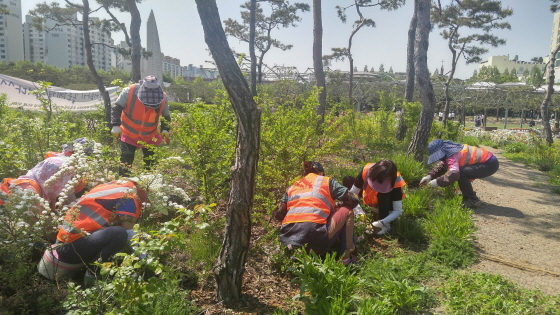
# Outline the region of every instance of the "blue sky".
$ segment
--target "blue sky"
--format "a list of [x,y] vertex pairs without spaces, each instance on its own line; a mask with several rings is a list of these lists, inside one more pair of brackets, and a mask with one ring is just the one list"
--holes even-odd
[[[205,42],[202,28],[194,0],[179,1],[175,0],[144,0],[139,6],[142,17],[142,43],[145,44],[146,31],[145,26],[150,10],[154,11],[159,33],[162,53],[180,59],[183,66],[190,64],[197,66],[212,67],[207,61],[211,60]],[[382,11],[377,8],[363,9],[364,15],[376,22],[377,27],[363,29],[354,37],[353,48],[354,62],[360,71],[366,65],[377,70],[382,63],[387,71],[391,66],[394,71],[404,72],[406,68],[406,38],[412,12],[413,1],[409,0],[405,6],[395,11]],[[483,61],[489,55],[509,55],[511,59],[517,54],[520,60],[529,61],[532,57],[549,55],[553,15],[549,10],[550,0],[502,0],[503,6],[514,9],[514,14],[508,20],[512,26],[512,30],[501,30],[493,33],[507,40],[507,45],[489,49],[489,53],[483,55]],[[284,43],[294,45],[290,51],[271,50],[265,57],[265,63],[273,65],[296,66],[301,72],[312,66],[312,31],[313,27],[312,12],[302,13],[302,20],[296,28],[275,30],[273,36]],[[323,54],[329,54],[332,47],[347,47],[348,40],[356,15],[349,11],[347,24],[343,24],[336,15],[335,5],[347,5],[353,2],[349,0],[323,0]],[[443,65],[446,72],[450,69],[451,55],[445,42],[441,38],[439,29],[435,28],[430,35],[430,45],[428,53],[428,63],[431,72]],[[232,18],[240,20],[240,6],[245,0],[216,0],[222,20]],[[458,64],[456,77],[465,79],[471,76],[478,64],[466,65],[463,61]],[[231,47],[239,52],[248,52],[248,45],[233,38],[228,38]],[[23,15],[43,0],[22,0]],[[330,68],[348,70],[348,61],[333,63]],[[130,21],[128,14],[120,13],[119,18],[128,25]],[[124,39],[123,33],[116,33],[112,35],[116,42]],[[311,4],[311,0],[299,0]]]

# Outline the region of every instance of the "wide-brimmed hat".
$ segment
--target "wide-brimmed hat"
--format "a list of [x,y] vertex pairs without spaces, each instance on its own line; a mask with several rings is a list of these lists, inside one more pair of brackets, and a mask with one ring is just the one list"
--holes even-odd
[[428,161],[428,164],[431,164],[443,158],[448,158],[452,156],[462,150],[463,146],[462,144],[456,143],[452,141],[448,140],[435,139],[428,144],[428,150],[430,154]]
[[368,171],[367,180],[368,185],[372,188],[379,193],[387,193],[391,191],[394,187],[397,175],[397,170],[396,166],[393,161],[387,160],[381,160],[373,165]]
[[372,180],[373,179],[368,178],[367,180],[369,186],[379,193],[386,193],[390,192],[393,188],[392,178],[387,178],[380,183],[380,182]]
[[164,98],[164,94],[159,81],[154,75],[150,75],[145,77],[142,81],[137,93],[138,99],[146,106],[154,108],[158,108],[162,102]]

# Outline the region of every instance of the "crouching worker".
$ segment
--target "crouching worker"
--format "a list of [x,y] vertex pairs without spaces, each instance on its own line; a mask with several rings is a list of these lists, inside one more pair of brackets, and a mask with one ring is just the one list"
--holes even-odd
[[[274,215],[276,220],[281,221],[280,238],[283,244],[292,246],[305,247],[319,254],[327,251],[336,240],[340,241],[338,252],[345,265],[357,263],[357,258],[351,254],[355,251],[354,236],[354,215],[352,210],[358,203],[357,197],[332,178],[324,176],[324,170],[321,164],[317,162],[307,161],[303,163],[303,177],[288,188],[281,200],[279,206]],[[341,207],[337,207],[335,200],[342,201]]]
[[71,208],[67,213],[63,224],[59,229],[56,243],[53,247],[46,250],[38,266],[39,273],[52,280],[57,280],[70,275],[77,270],[87,267],[86,278],[93,278],[97,268],[93,263],[97,261],[106,262],[115,254],[123,249],[129,240],[129,232],[141,214],[143,202],[147,202],[147,196],[145,191],[139,187],[135,181],[125,179],[96,186],[78,200],[77,205]]
[[428,164],[438,162],[434,168],[421,180],[420,185],[428,185],[432,187],[444,187],[452,185],[456,180],[459,184],[459,187],[462,193],[463,201],[463,205],[468,208],[474,208],[481,205],[482,203],[473,189],[471,181],[493,175],[499,168],[499,161],[492,153],[484,149],[473,146],[465,145],[448,140],[436,139],[429,143],[428,148],[430,155],[428,160]]
[[406,184],[403,178],[397,171],[397,167],[395,163],[389,160],[382,160],[376,163],[369,163],[361,170],[359,175],[355,178],[354,183],[350,191],[358,195],[362,194],[363,203],[377,210],[379,214],[379,220],[372,223],[374,233],[381,235],[387,233],[391,228],[390,223],[397,219],[402,213],[402,200],[404,196],[403,188]]

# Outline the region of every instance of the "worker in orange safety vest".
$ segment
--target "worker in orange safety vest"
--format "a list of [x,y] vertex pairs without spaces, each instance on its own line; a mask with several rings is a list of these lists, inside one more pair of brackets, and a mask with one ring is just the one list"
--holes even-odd
[[[305,247],[319,253],[327,251],[336,240],[340,240],[338,252],[345,265],[357,263],[357,258],[352,254],[355,250],[354,237],[354,215],[352,210],[358,203],[357,196],[349,193],[348,189],[332,178],[324,176],[324,170],[320,162],[307,161],[303,163],[304,177],[297,181],[289,188],[281,199],[278,207],[274,215],[275,219],[283,222],[280,231],[280,239],[284,245],[292,246]],[[334,200],[339,200],[343,202],[339,207]]]
[[439,161],[433,169],[421,180],[420,185],[428,185],[432,187],[446,187],[458,182],[462,194],[464,207],[473,208],[481,205],[482,203],[474,191],[472,185],[473,180],[487,177],[493,175],[499,168],[499,160],[490,152],[482,148],[458,143],[448,140],[435,139],[429,143],[428,148],[430,155],[428,161],[429,164]]
[[[130,238],[132,229],[137,220],[141,215],[143,203],[148,201],[145,190],[139,187],[136,181],[128,179],[123,179],[96,186],[78,200],[77,205],[68,210],[63,223],[59,228],[56,244],[51,248],[47,249],[38,267],[40,272],[46,277],[54,280],[66,275],[98,260],[105,262],[124,247]],[[95,274],[97,266],[89,266],[90,273]]]
[[391,228],[390,223],[397,219],[402,213],[402,200],[405,195],[403,189],[406,183],[398,171],[396,165],[393,161],[385,159],[374,163],[367,163],[355,178],[350,191],[362,197],[363,203],[376,210],[373,211],[378,212],[378,219],[371,224],[372,232],[378,235],[386,234]]
[[134,163],[134,155],[137,148],[142,148],[145,168],[149,169],[153,163],[153,159],[154,151],[145,145],[159,145],[164,141],[168,144],[170,141],[169,134],[171,118],[166,94],[163,90],[159,81],[154,75],[148,75],[138,84],[134,84],[123,89],[112,108],[111,115],[112,134],[120,139],[121,146],[121,150],[119,174],[122,176],[129,176],[130,172],[129,167]]

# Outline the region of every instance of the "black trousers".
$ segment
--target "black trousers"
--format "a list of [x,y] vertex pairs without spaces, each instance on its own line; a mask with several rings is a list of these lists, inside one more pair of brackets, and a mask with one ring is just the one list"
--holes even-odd
[[460,177],[458,181],[460,190],[461,190],[464,200],[469,199],[476,199],[477,197],[474,191],[472,186],[471,179],[478,179],[490,176],[494,174],[499,168],[499,163],[497,159],[490,163],[484,163],[468,165],[460,168]]
[[[137,147],[128,143],[121,141],[121,151],[120,162],[129,166],[119,166],[119,176],[130,176],[130,167],[133,164]],[[144,167],[147,169],[150,169],[153,163],[153,159],[154,151],[147,148],[142,148],[143,154]]]

